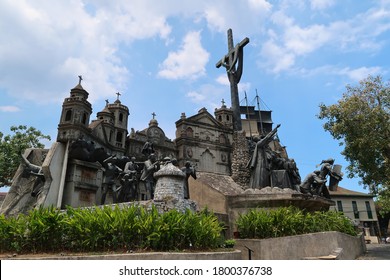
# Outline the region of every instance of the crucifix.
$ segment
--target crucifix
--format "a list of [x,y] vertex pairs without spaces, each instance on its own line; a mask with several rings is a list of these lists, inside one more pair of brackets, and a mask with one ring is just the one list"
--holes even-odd
[[233,128],[236,132],[242,130],[241,118],[240,113],[239,103],[238,88],[238,84],[241,78],[243,70],[243,47],[249,43],[249,37],[244,39],[234,47],[232,30],[230,28],[227,32],[228,42],[228,52],[221,60],[217,62],[216,67],[218,68],[222,66],[226,68],[226,70],[230,84],[231,94],[231,99],[233,114]]
[[153,119],[155,119],[156,113],[154,111],[152,114]]
[[119,96],[122,95],[118,92],[116,93],[117,97],[117,100],[119,100]]

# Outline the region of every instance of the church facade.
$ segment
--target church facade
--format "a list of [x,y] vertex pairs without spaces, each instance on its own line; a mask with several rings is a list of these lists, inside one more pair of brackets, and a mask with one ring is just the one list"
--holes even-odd
[[[107,153],[119,156],[135,157],[140,162],[147,160],[147,156],[141,152],[146,142],[152,143],[157,157],[161,160],[167,157],[177,160],[178,165],[182,167],[188,161],[199,171],[227,175],[231,175],[233,140],[233,110],[227,107],[223,100],[220,108],[216,108],[213,115],[208,112],[206,108],[200,109],[197,114],[187,117],[185,113],[181,114],[180,118],[176,123],[176,137],[173,141],[166,137],[164,130],[159,126],[154,114],[147,127],[136,131],[132,128],[130,134],[128,130],[129,110],[127,106],[123,105],[119,99],[119,93],[115,102],[110,103],[106,99],[106,106],[96,114],[96,118],[91,121],[92,107],[88,100],[89,93],[83,88],[80,83],[70,90],[70,96],[64,99],[58,129],[57,141],[64,143],[81,139],[93,142],[96,147],[105,149]],[[272,126],[270,112],[266,112],[269,117],[265,120],[267,127]],[[258,121],[251,116],[250,121],[254,123],[254,127],[259,127]],[[247,115],[245,119],[250,119]]]

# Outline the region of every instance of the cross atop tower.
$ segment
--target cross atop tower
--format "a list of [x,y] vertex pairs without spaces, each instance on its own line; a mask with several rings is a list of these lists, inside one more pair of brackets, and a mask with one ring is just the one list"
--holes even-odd
[[154,111],[152,114],[153,119],[155,119],[156,113]]
[[116,93],[117,97],[117,100],[119,100],[119,96],[122,95],[118,92]]
[[83,79],[81,75],[78,76],[79,80],[79,85],[81,85],[81,82]]

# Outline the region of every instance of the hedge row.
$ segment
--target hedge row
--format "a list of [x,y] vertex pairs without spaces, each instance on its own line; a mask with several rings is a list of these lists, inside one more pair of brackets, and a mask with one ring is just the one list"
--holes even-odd
[[0,216],[0,252],[21,252],[25,253],[70,251],[75,252],[97,251],[162,250],[209,249],[221,246],[223,242],[222,232],[223,226],[214,215],[206,210],[196,213],[189,211],[183,213],[173,210],[160,215],[155,207],[148,211],[144,207],[132,206],[124,208],[106,206],[101,208],[97,207],[91,208],[69,208],[65,211],[60,211],[55,208],[41,208],[30,211],[28,215],[20,215],[16,217],[8,217]]
[[240,215],[237,221],[237,228],[241,238],[270,238],[288,236],[310,233],[328,231],[336,231],[355,236],[358,234],[351,220],[345,216],[340,212],[332,211],[320,212],[322,211],[311,212],[307,212],[295,207],[290,206],[276,209],[268,210],[263,209],[251,210],[244,215]]

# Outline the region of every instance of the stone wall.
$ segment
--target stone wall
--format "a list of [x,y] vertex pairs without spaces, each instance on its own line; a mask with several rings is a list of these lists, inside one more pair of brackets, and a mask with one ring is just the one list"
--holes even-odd
[[364,253],[366,249],[364,239],[360,236],[356,237],[341,233],[332,231],[333,232],[322,232],[293,236],[264,239],[237,239],[235,249],[242,251],[242,260],[249,260],[249,253],[247,248],[251,249],[251,260],[296,260],[314,258],[318,258],[328,256],[330,257],[336,249],[340,253],[334,258],[345,260],[354,260]]
[[246,167],[250,158],[249,149],[244,130],[240,132],[233,132],[233,142],[232,163],[231,167],[232,173],[232,177],[235,182],[245,188],[248,186],[250,178],[250,170]]

